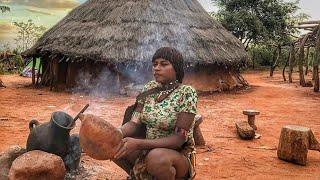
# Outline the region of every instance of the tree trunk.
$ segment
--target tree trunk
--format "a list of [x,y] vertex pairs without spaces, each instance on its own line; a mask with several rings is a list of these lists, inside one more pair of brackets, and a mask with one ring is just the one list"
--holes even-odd
[[304,38],[302,40],[300,44],[299,53],[299,73],[300,85],[303,87],[307,86],[306,85],[304,75],[303,69],[304,55],[304,47],[307,40],[309,36],[307,33]]
[[36,61],[36,57],[33,57],[33,61],[32,70],[32,84],[35,85],[35,71]]
[[286,62],[286,63],[283,68],[282,75],[283,76],[283,80],[286,81],[285,70],[287,66],[290,59],[290,52],[289,52],[287,61]]
[[318,29],[316,40],[315,52],[315,56],[313,66],[313,70],[314,86],[314,92],[319,92],[319,70],[320,54],[320,26]]
[[246,43],[245,47],[245,51],[248,51],[249,44],[251,43],[252,39],[249,39]]
[[292,77],[293,68],[293,64],[295,60],[295,53],[294,44],[292,44],[290,48],[290,52],[289,65],[289,74],[288,72],[289,76],[289,83],[292,83],[293,82]]
[[278,45],[277,48],[277,54],[276,58],[273,63],[273,64],[270,69],[270,77],[274,77],[273,76],[274,71],[278,64],[279,58],[280,60],[281,50],[281,45]]
[[305,67],[306,65],[305,75],[307,76],[308,75],[309,65],[309,56],[310,48],[308,45],[307,49],[305,63],[306,63]]
[[252,57],[252,68],[254,71],[255,67],[255,51],[253,50],[252,54],[253,52]]
[[289,125],[282,128],[280,137],[279,142],[277,154],[279,159],[302,165],[306,165],[307,161],[307,157],[308,149],[320,151],[320,146],[318,142],[315,138],[312,132],[309,128],[299,126]]

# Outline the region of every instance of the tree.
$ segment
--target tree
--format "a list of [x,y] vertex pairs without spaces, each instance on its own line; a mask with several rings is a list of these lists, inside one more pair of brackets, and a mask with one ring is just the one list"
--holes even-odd
[[291,40],[290,34],[294,33],[297,31],[291,27],[299,20],[307,16],[304,14],[295,15],[299,8],[297,5],[299,1],[289,2],[285,2],[282,0],[212,0],[219,8],[218,12],[214,15],[222,24],[226,29],[232,32],[235,36],[241,40],[247,50],[251,43],[258,44],[260,43],[274,45],[282,44]]
[[14,22],[14,24],[18,29],[18,35],[16,39],[15,39],[20,50],[24,51],[31,47],[41,36],[46,30],[46,27],[45,27],[41,25],[39,26],[33,23],[31,19],[29,19],[26,23],[24,22]]
[[10,11],[10,8],[6,6],[0,6],[0,11],[3,13],[7,12],[5,11]]
[[319,26],[317,33],[316,39],[315,52],[315,56],[313,64],[313,76],[315,84],[314,85],[314,92],[319,92],[319,72],[320,56],[320,23]]

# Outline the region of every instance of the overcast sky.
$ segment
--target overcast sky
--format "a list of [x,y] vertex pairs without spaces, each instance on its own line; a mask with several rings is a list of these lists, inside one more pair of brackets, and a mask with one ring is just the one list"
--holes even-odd
[[[0,5],[6,5],[10,7],[12,11],[4,13],[0,13],[0,49],[4,44],[9,43],[13,44],[16,37],[16,29],[14,25],[13,27],[13,22],[18,21],[26,21],[31,18],[35,23],[39,25],[43,25],[49,28],[55,24],[65,16],[71,9],[87,0],[0,0]],[[310,20],[320,20],[320,0],[300,0],[301,11],[311,16]],[[212,0],[198,0],[204,8],[208,12],[216,11],[217,9],[211,1]],[[285,0],[288,1],[293,1],[291,0]]]
[[[306,13],[307,14],[312,17],[309,19],[316,20],[320,19],[320,0],[300,0],[299,6],[301,7],[300,12]],[[212,3],[212,1],[210,0],[197,0],[201,3],[205,10],[209,11],[209,12],[217,10]],[[288,2],[293,2],[293,0],[285,0]]]

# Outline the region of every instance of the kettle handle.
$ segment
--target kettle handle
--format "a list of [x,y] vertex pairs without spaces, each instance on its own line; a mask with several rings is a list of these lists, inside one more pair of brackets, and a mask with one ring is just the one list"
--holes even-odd
[[[37,127],[39,124],[40,123],[36,120],[34,119],[29,122],[29,128],[31,132],[36,125]],[[34,126],[34,125],[35,125],[35,126]]]

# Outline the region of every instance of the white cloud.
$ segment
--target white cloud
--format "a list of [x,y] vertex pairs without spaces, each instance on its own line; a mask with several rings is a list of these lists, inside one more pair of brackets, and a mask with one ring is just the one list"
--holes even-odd
[[80,4],[79,3],[77,0],[0,0],[0,3],[6,4],[11,5],[9,4],[32,6],[42,8],[49,8],[47,9],[54,8],[73,8]]
[[14,40],[16,37],[17,30],[15,26],[9,23],[3,22],[1,23],[0,24],[0,47],[8,43],[12,45],[14,44]]

